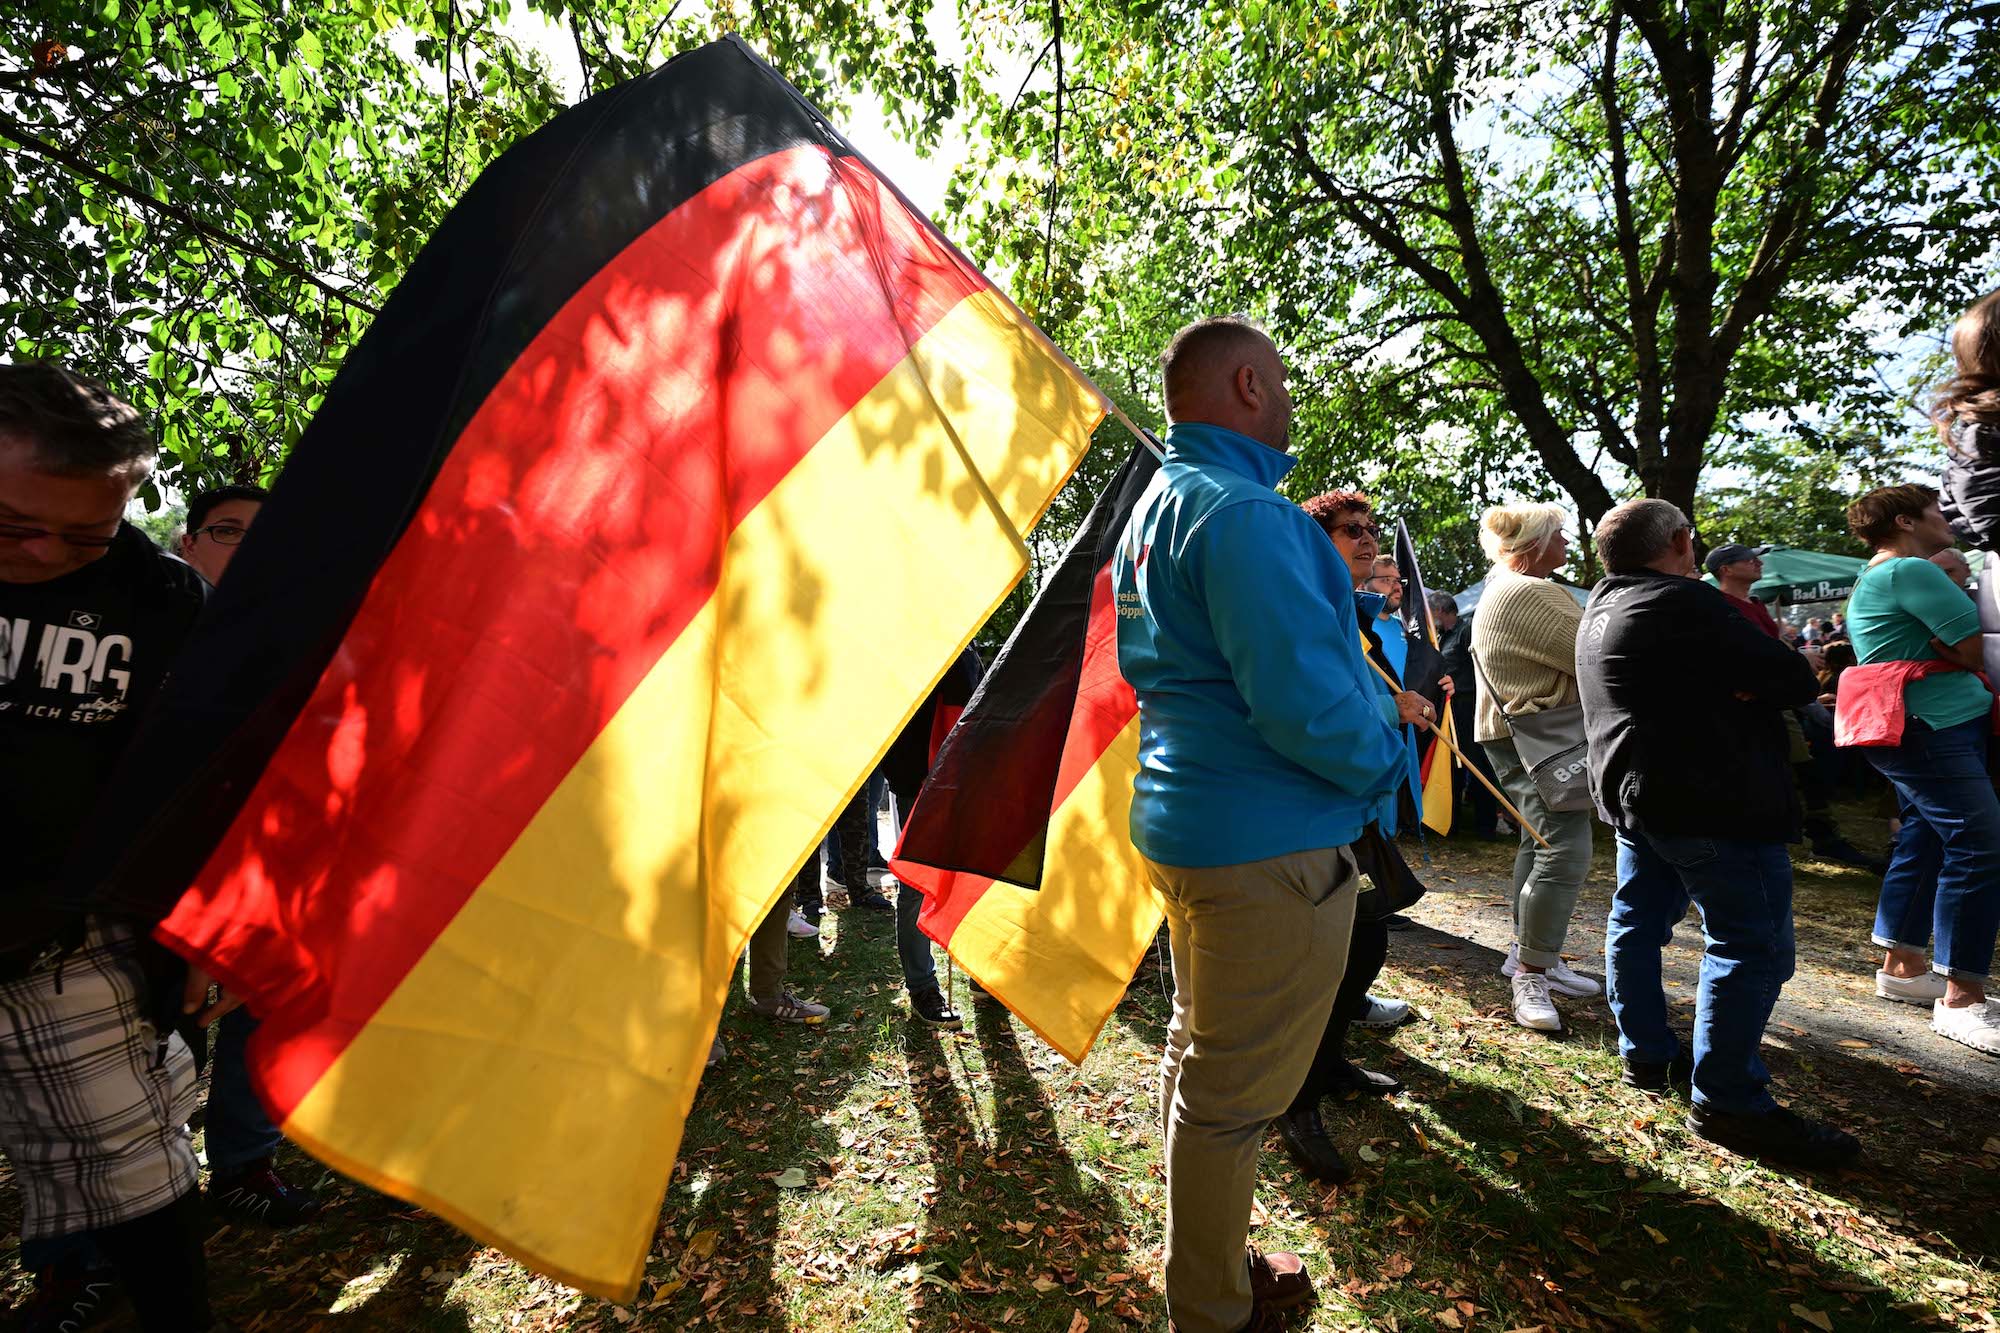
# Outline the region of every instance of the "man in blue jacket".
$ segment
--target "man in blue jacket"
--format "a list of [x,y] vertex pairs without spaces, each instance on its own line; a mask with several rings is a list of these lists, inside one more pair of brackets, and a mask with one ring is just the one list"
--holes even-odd
[[[1181,1333],[1233,1333],[1280,1328],[1281,1312],[1310,1299],[1311,1285],[1296,1256],[1245,1249],[1258,1150],[1268,1122],[1284,1112],[1306,1073],[1343,972],[1355,905],[1357,874],[1348,845],[1375,819],[1391,829],[1408,754],[1362,658],[1351,578],[1332,544],[1305,513],[1271,489],[1289,472],[1290,400],[1278,351],[1262,332],[1242,319],[1218,317],[1183,328],[1162,356],[1167,460],[1135,509],[1113,562],[1120,669],[1139,697],[1141,755],[1131,815],[1132,838],[1168,908],[1176,997],[1161,1070],[1168,1192],[1166,1292],[1171,1327]],[[1429,722],[1429,704],[1410,693],[1396,697],[1401,720]]]

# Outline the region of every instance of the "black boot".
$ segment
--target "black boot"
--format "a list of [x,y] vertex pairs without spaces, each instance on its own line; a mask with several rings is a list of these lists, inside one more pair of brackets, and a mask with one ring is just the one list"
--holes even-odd
[[1763,1114],[1734,1114],[1719,1112],[1698,1105],[1691,1108],[1686,1120],[1687,1128],[1697,1136],[1748,1156],[1807,1166],[1838,1166],[1858,1156],[1862,1147],[1853,1135],[1778,1106]]
[[1666,1092],[1676,1089],[1686,1094],[1691,1088],[1692,1057],[1684,1046],[1679,1049],[1671,1061],[1662,1063],[1622,1059],[1623,1068],[1622,1081],[1628,1086],[1647,1092]]
[[1301,1110],[1289,1111],[1275,1122],[1285,1148],[1299,1170],[1313,1180],[1327,1184],[1339,1184],[1351,1179],[1352,1169],[1343,1159],[1327,1133],[1315,1104]]

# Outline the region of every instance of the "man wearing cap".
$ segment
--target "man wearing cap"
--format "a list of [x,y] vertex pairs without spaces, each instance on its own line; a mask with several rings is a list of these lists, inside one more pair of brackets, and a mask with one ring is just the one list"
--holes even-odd
[[1751,596],[1751,587],[1762,576],[1763,566],[1757,550],[1743,544],[1731,543],[1713,548],[1706,557],[1706,567],[1730,602],[1758,628],[1773,638],[1782,639],[1779,625],[1766,607]]
[[[1814,765],[1807,732],[1796,710],[1785,712],[1795,784],[1805,806],[1804,829],[1815,854],[1883,874],[1887,861],[1856,848],[1839,833],[1830,813],[1831,792],[1823,773]],[[1766,607],[1751,596],[1751,586],[1762,576],[1763,568],[1757,549],[1733,542],[1713,548],[1706,557],[1705,566],[1728,601],[1756,627],[1779,642],[1787,642],[1782,629]],[[1802,652],[1816,671],[1822,662],[1817,645],[1807,645]]]

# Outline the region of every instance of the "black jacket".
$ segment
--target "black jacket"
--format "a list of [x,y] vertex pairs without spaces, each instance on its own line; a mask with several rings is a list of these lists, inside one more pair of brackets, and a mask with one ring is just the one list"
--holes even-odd
[[1952,424],[1946,464],[1940,484],[1940,509],[1960,540],[1971,550],[1986,551],[2000,549],[2000,425],[1985,425],[1961,418]]
[[1797,840],[1800,807],[1794,789],[1782,710],[1812,702],[1819,689],[1804,656],[1758,630],[1715,589],[1697,580],[1645,571],[1601,580],[1585,609],[1577,650],[1578,680],[1587,732],[1592,793],[1601,818],[1619,830],[1768,842]]

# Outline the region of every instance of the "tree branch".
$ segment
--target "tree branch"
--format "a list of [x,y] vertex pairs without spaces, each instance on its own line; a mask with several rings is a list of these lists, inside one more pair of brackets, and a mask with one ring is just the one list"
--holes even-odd
[[1803,151],[1786,173],[1776,190],[1779,198],[1747,272],[1721,322],[1716,341],[1720,356],[1732,356],[1756,320],[1766,312],[1787,279],[1801,245],[1812,203],[1813,187],[1826,153],[1828,132],[1862,35],[1873,16],[1870,0],[1852,0],[1830,45],[1830,57],[1814,103],[1814,111]]
[[1000,130],[1004,132],[1029,83],[1039,68],[1042,61],[1056,44],[1056,39],[1052,37],[1044,46],[1029,67],[1001,119]]
[[97,67],[116,58],[118,52],[106,50],[97,52],[77,60],[66,60],[47,68],[32,66],[20,69],[0,71],[0,88],[22,89],[36,83],[65,82],[87,79]]
[[379,307],[332,285],[292,260],[250,239],[232,234],[178,205],[161,200],[88,164],[68,151],[46,141],[9,116],[0,113],[0,136],[13,142],[22,149],[60,165],[74,176],[109,190],[152,213],[170,219],[212,241],[265,262],[312,285],[330,297],[372,315],[380,313]]
[[1742,62],[1739,70],[1733,102],[1720,137],[1720,153],[1724,161],[1733,164],[1736,159],[1739,135],[1753,98],[1760,63],[1758,58],[1761,39],[1761,11],[1754,0],[1749,0],[1749,31],[1744,40]]
[[1055,57],[1055,88],[1052,148],[1052,169],[1049,183],[1044,240],[1044,270],[1042,287],[1045,301],[1052,295],[1052,272],[1053,238],[1058,209],[1062,161],[1063,98],[1064,94],[1063,16],[1060,0],[1051,0],[1052,30],[1051,42]]

